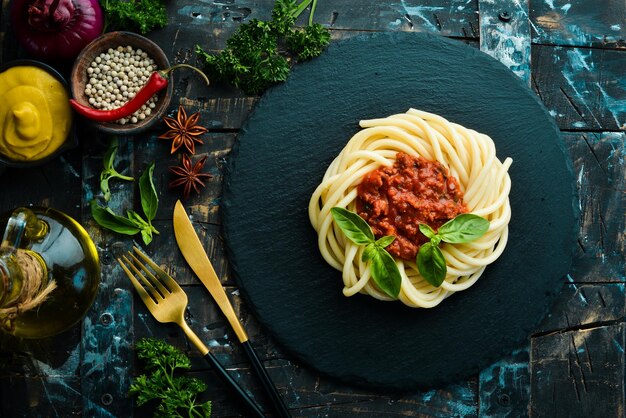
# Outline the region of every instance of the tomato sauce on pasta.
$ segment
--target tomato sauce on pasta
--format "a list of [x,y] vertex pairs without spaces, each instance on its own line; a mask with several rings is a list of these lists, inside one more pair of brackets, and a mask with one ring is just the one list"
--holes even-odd
[[356,204],[357,212],[371,227],[376,238],[391,235],[396,237],[393,243],[386,248],[389,253],[397,257],[407,260],[415,259],[420,246],[429,240],[419,231],[419,224],[424,223],[436,230],[447,221],[468,210],[463,201],[463,194],[457,179],[438,161],[429,161],[421,157],[399,152],[393,165],[389,167],[383,166],[366,174],[357,188],[357,197]]

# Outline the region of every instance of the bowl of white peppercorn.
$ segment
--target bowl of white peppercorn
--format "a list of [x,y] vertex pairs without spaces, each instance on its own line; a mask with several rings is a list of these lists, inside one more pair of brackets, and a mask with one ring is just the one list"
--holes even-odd
[[133,135],[145,130],[155,123],[167,110],[173,92],[172,73],[168,72],[165,81],[161,72],[170,68],[169,61],[161,48],[155,43],[147,38],[131,32],[118,31],[106,33],[93,41],[84,48],[76,59],[71,74],[70,88],[74,101],[73,105],[75,110],[102,131],[122,135]]

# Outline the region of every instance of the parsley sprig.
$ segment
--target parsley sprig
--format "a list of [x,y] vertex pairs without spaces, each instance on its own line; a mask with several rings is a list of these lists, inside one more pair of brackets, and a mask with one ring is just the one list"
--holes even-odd
[[118,30],[136,31],[144,34],[156,28],[161,28],[166,26],[168,22],[167,12],[163,0],[102,0],[101,3],[105,17],[105,31]]
[[[356,213],[340,207],[333,207],[331,211],[332,217],[349,240],[358,245],[365,245],[362,256],[362,260],[371,262],[370,268],[372,277],[380,289],[393,298],[397,298],[399,294],[401,285],[401,276],[395,260],[384,248],[389,245],[395,240],[396,236],[385,236],[376,240],[368,223]],[[439,246],[442,241],[453,244],[467,243],[480,238],[488,231],[490,224],[488,220],[473,214],[461,214],[442,225],[436,233],[430,226],[421,223],[418,228],[430,241],[422,244],[416,258],[416,262],[419,272],[426,281],[435,287],[439,287],[445,279],[447,272],[446,260]]]
[[[331,40],[329,30],[317,23],[311,23],[317,0],[303,0],[300,4],[295,0],[275,0],[271,21],[252,19],[248,22],[240,25],[237,31],[227,41],[225,50],[218,54],[210,54],[196,44],[196,53],[208,72],[215,78],[228,82],[250,94],[258,94],[274,84],[286,80],[294,57],[300,62],[318,56]],[[293,28],[295,20],[311,4],[308,25],[302,29]]]
[[135,348],[138,358],[145,362],[145,368],[150,374],[143,374],[137,377],[130,387],[129,394],[137,396],[137,405],[140,406],[152,400],[160,400],[153,417],[171,418],[198,417],[208,418],[211,413],[211,402],[198,403],[197,399],[198,395],[207,389],[206,384],[198,379],[185,376],[175,375],[178,371],[191,369],[191,363],[188,357],[178,349],[160,340],[152,338],[145,338],[138,341]]

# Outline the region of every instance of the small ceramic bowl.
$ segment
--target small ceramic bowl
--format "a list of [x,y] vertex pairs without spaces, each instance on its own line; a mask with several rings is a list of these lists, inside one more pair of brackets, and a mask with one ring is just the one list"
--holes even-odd
[[[71,125],[67,136],[64,142],[54,151],[50,154],[42,158],[38,159],[22,161],[14,160],[0,153],[0,173],[6,167],[28,168],[41,165],[55,158],[62,153],[77,146],[78,142],[75,132],[74,125],[75,117]],[[36,67],[48,73],[58,80],[64,87],[67,91],[68,97],[70,93],[68,84],[61,74],[51,66],[39,61],[27,59],[21,59],[8,62],[0,66],[0,73],[15,67]]]
[[[120,46],[124,47],[129,46],[135,49],[140,49],[148,54],[155,62],[158,70],[162,70],[170,67],[169,61],[163,51],[157,44],[145,37],[129,32],[118,31],[104,34],[87,45],[78,56],[72,69],[70,85],[73,98],[80,103],[89,106],[88,99],[85,93],[85,87],[88,83],[89,78],[87,70],[96,57],[110,48],[115,49]],[[159,92],[156,106],[148,117],[135,123],[128,123],[123,125],[118,123],[100,122],[91,121],[99,130],[109,133],[124,135],[133,135],[145,130],[155,123],[166,112],[169,105],[173,89],[172,75],[170,72],[168,86]]]

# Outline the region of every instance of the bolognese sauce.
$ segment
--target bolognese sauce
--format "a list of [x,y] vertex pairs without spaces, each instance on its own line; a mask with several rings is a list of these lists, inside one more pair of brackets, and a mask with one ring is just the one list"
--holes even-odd
[[419,231],[419,224],[424,223],[436,230],[447,221],[468,210],[463,201],[463,193],[458,182],[441,163],[400,152],[396,156],[396,160],[392,167],[382,167],[366,174],[357,188],[357,212],[371,227],[376,238],[391,235],[396,237],[393,243],[386,248],[389,253],[402,259],[411,260],[415,258],[420,246],[429,240]]

